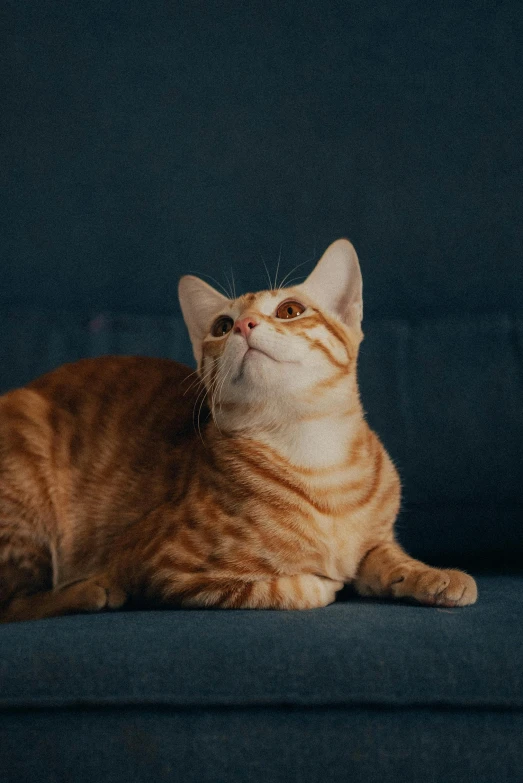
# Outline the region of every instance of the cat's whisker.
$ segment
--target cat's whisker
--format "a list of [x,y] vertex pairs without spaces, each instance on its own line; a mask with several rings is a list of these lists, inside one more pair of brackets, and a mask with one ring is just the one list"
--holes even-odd
[[212,373],[213,367],[211,367],[204,375],[201,380],[201,387],[198,392],[195,401],[193,409],[193,426],[196,433],[197,430],[195,425],[194,427],[196,407],[200,401],[198,412],[196,418],[196,422],[199,436],[203,444],[203,439],[200,426],[200,418],[202,406],[209,393],[205,383]]
[[184,392],[182,396],[183,396],[194,389],[194,388],[198,389],[199,386],[205,386],[205,380],[207,379],[202,378],[198,378],[193,381],[193,382],[189,388]]
[[198,381],[198,383],[192,385],[196,386],[195,393],[197,392],[198,396],[202,389],[206,389],[205,383],[203,379]]
[[227,282],[229,293],[229,299],[234,299],[232,285],[227,273],[224,269],[224,272],[223,272]]
[[222,381],[219,391],[218,395],[220,406],[222,402],[222,394],[225,382],[230,375],[232,371],[232,367],[230,367],[227,371]]
[[[286,286],[288,287],[292,285],[295,281],[297,281],[301,280],[301,276],[296,276],[298,277],[291,278],[290,280],[286,281]],[[277,290],[282,290],[282,289],[281,285],[280,288]]]
[[[211,377],[213,368],[211,368],[201,377],[200,381],[201,387],[207,392],[208,392],[207,383]],[[201,388],[199,394],[198,392],[198,397],[201,392]]]
[[203,370],[203,365],[195,371],[190,375],[194,375],[197,374],[198,375],[200,379],[206,379],[212,372],[212,367],[207,370]]
[[180,385],[183,385],[187,380],[191,378],[195,375],[199,373],[199,368],[197,368],[188,375],[183,379]]
[[[198,403],[198,401],[201,398],[200,404],[198,409],[198,413],[196,418],[197,428],[198,434],[201,440],[203,445],[205,445],[201,431],[200,423],[200,419],[202,407],[207,397],[207,390],[205,386],[200,392],[196,400],[194,408],[195,410]],[[194,410],[193,412],[193,423],[194,421]]]
[[232,290],[234,299],[236,299],[236,292],[234,276],[232,267],[232,265],[230,269],[231,273],[232,285]]
[[[284,286],[289,277],[300,267],[306,264],[310,263],[310,259],[305,261],[298,264],[292,269],[291,269],[289,273],[287,273],[279,285],[279,289],[282,289]],[[299,278],[294,278],[297,279]],[[289,284],[288,282],[287,285]]]
[[[211,415],[215,425],[218,429],[221,435],[222,434],[216,420],[216,415],[215,411],[216,407],[216,401],[214,393],[213,394],[211,398]],[[213,392],[216,387],[216,383],[215,386],[213,390]]]
[[278,290],[277,279],[280,265],[282,249],[282,242],[280,245],[279,255],[277,265],[274,282],[274,290]]
[[183,393],[183,397],[194,385],[201,381],[200,369],[197,369],[191,373],[185,378],[181,382],[180,386],[183,386],[187,381],[191,380],[190,384]]
[[230,374],[232,370],[232,367],[227,370],[227,371],[222,381],[219,389],[217,393],[217,401],[219,405],[219,410],[221,416],[222,410],[222,394],[225,383]]
[[208,379],[212,372],[212,367],[211,369],[202,375],[201,375],[199,370],[197,370],[198,376],[195,380],[193,380],[190,386],[186,390],[183,394],[184,396],[193,388],[202,382],[204,384],[207,379]]
[[269,287],[268,291],[269,290],[272,290],[272,283],[268,269],[266,264],[263,258],[260,253],[260,257],[264,266],[268,281]]
[[[214,420],[213,409],[213,393],[216,387],[219,375],[219,367],[218,369],[215,378],[211,380],[209,388],[204,385],[204,387],[199,393],[195,403],[195,408],[200,398],[200,402],[197,417],[198,433],[203,444],[205,445],[201,431],[200,420],[201,410],[206,399],[209,399],[211,414]],[[212,373],[215,367],[217,360],[215,359],[205,378],[206,382]]]
[[214,380],[209,391],[211,403],[211,413],[213,420],[221,435],[222,434],[216,419],[216,405],[221,403],[221,393],[225,382],[231,370],[230,367],[227,371],[226,367],[220,366],[217,372]]

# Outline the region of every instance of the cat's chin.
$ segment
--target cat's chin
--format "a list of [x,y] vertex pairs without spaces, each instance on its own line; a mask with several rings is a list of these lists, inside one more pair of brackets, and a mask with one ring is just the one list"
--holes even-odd
[[252,347],[249,347],[245,353],[243,359],[245,361],[254,357],[261,356],[265,356],[274,361],[277,361],[273,356],[261,349]]
[[232,379],[233,384],[239,383],[247,378],[252,378],[254,373],[254,377],[260,377],[260,373],[266,374],[263,369],[263,365],[269,363],[273,365],[283,363],[265,351],[259,348],[249,347],[245,352],[241,358],[238,370]]
[[[251,348],[244,356],[241,361],[238,369],[231,379],[231,383],[233,386],[247,382],[252,382],[255,378],[259,377],[259,373],[261,360],[272,361],[270,358],[254,350],[251,355]],[[254,353],[260,354],[254,357]]]

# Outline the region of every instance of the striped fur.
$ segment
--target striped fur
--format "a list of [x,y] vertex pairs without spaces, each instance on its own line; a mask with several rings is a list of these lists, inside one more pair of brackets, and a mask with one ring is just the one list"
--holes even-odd
[[[456,606],[475,601],[475,581],[463,572],[431,568],[409,557],[394,540],[393,526],[400,506],[400,482],[396,469],[378,438],[367,426],[358,394],[356,367],[361,338],[361,301],[339,296],[339,286],[332,286],[332,302],[321,302],[329,263],[339,275],[340,264],[355,265],[355,253],[347,242],[337,254],[301,286],[267,291],[228,300],[194,277],[182,280],[180,297],[198,362],[197,374],[173,361],[135,357],[107,357],[68,364],[0,398],[0,620],[9,621],[120,607],[127,601],[156,605],[304,609],[330,604],[344,583],[353,582],[362,595],[407,597],[423,603]],[[298,300],[305,309],[299,316],[285,321],[275,316],[276,308],[286,299]],[[212,324],[218,315],[229,316],[234,327],[220,338],[211,335]],[[354,267],[346,278],[354,289]]]

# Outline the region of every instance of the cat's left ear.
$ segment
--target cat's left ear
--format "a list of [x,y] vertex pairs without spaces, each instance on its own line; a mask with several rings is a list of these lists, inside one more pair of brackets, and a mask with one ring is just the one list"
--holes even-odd
[[348,327],[360,330],[363,313],[362,288],[362,279],[360,267],[356,252],[351,242],[346,239],[339,239],[329,246],[308,278],[296,288],[301,289],[323,308],[327,311],[337,315]]
[[202,341],[208,334],[215,318],[231,301],[205,282],[191,275],[181,277],[178,288],[178,294],[184,320],[188,330],[192,345],[195,358],[199,366],[202,355]]

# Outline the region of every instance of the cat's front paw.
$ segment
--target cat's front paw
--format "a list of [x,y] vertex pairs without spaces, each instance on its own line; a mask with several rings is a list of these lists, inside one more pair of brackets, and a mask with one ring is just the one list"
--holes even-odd
[[469,605],[475,603],[477,599],[477,586],[475,580],[469,575],[461,571],[453,569],[440,569],[410,564],[398,566],[390,576],[390,588],[393,596],[397,598],[411,598],[423,604],[448,607],[457,607]]
[[94,577],[67,584],[57,589],[57,594],[62,598],[67,610],[75,612],[96,612],[105,609],[116,609],[121,607],[127,599],[125,592],[120,588],[112,584],[103,577]]

